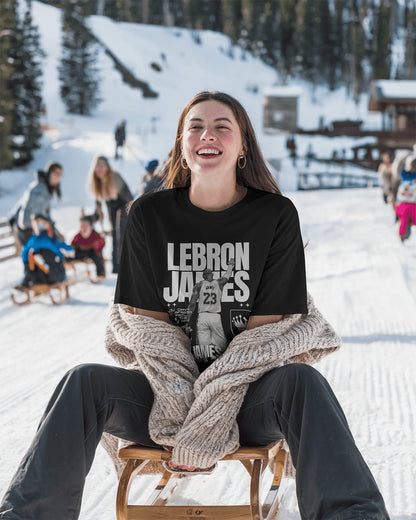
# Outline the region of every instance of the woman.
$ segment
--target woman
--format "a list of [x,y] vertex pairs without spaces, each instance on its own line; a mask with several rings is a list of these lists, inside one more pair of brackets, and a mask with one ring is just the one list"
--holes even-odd
[[32,219],[33,215],[40,214],[47,216],[50,220],[50,201],[55,193],[60,200],[61,196],[61,190],[60,183],[63,171],[62,166],[56,162],[51,162],[46,166],[46,171],[38,170],[36,174],[36,178],[29,186],[16,205],[9,220],[22,247],[32,235]]
[[113,171],[107,159],[102,156],[94,158],[93,164],[89,178],[89,189],[96,199],[96,212],[100,221],[103,221],[102,205],[102,201],[106,202],[109,218],[112,228],[112,253],[113,273],[118,273],[122,242],[127,218],[127,208],[133,197],[127,185],[119,174]]
[[[282,438],[287,439],[296,471],[299,508],[303,519],[388,519],[383,499],[351,436],[345,417],[327,382],[317,371],[303,363],[325,346],[330,352],[339,346],[339,339],[306,296],[303,248],[297,213],[292,203],[281,195],[262,159],[249,118],[241,105],[227,94],[202,92],[190,101],[181,115],[164,191],[142,196],[133,203],[129,214],[117,287],[106,336],[106,348],[128,369],[96,365],[79,366],[65,376],[51,399],[32,447],[19,469],[0,510],[4,519],[77,518],[84,481],[103,431],[146,446],[163,445],[173,450],[170,472],[211,471],[221,456],[241,445],[265,445]],[[220,327],[230,344],[224,350],[214,343],[198,344],[198,327]]]
[[382,190],[383,199],[385,203],[392,202],[393,190],[393,181],[392,164],[390,156],[388,153],[382,153],[382,161],[378,168],[378,173]]

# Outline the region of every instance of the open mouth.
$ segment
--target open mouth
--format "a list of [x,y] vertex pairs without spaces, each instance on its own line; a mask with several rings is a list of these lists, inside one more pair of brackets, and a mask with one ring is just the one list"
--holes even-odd
[[221,156],[222,152],[216,149],[210,148],[204,148],[197,151],[197,155],[201,157],[210,158]]

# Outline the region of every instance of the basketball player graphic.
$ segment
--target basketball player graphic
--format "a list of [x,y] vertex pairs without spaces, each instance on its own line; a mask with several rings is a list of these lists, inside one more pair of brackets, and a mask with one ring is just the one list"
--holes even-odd
[[218,279],[213,279],[213,273],[211,269],[205,269],[203,272],[203,279],[194,286],[188,309],[188,320],[190,321],[192,315],[198,303],[197,329],[196,333],[198,345],[193,346],[195,359],[202,361],[211,361],[218,357],[226,348],[228,343],[223,328],[221,318],[221,305],[222,289],[231,276],[235,263],[234,259],[230,259],[224,276]]

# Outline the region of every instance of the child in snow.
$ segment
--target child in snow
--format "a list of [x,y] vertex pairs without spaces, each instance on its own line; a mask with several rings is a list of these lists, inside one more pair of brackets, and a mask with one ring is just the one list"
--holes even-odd
[[62,241],[58,241],[54,235],[51,221],[46,216],[38,214],[32,218],[32,224],[33,234],[29,239],[25,245],[22,252],[22,259],[24,263],[25,275],[21,285],[24,287],[28,287],[38,284],[51,284],[64,281],[66,277],[64,262],[64,257],[69,257],[74,255],[73,249],[69,245]]
[[81,260],[88,259],[88,258],[93,260],[96,267],[97,279],[103,279],[105,276],[104,264],[102,252],[105,242],[104,238],[93,229],[93,217],[87,216],[81,216],[80,221],[80,230],[78,234],[76,234],[71,244],[75,252],[75,259]]
[[406,240],[410,235],[410,227],[412,222],[416,226],[416,157],[412,155],[406,160],[405,167],[401,173],[401,181],[398,189],[395,210],[397,216],[399,217],[400,221],[399,235],[402,241]]

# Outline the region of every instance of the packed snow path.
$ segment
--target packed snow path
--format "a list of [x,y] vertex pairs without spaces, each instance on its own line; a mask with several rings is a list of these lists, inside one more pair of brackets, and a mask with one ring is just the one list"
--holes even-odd
[[[289,193],[300,213],[304,240],[309,242],[306,253],[309,289],[320,309],[344,339],[344,348],[319,363],[317,367],[330,381],[343,407],[357,442],[383,493],[391,518],[395,520],[416,519],[416,451],[415,442],[416,420],[416,346],[416,230],[406,244],[399,243],[391,209],[383,204],[378,189]],[[113,363],[103,349],[105,325],[116,279],[113,275],[100,285],[80,283],[70,288],[71,300],[58,308],[40,301],[25,307],[16,307],[11,304],[8,289],[21,278],[22,267],[19,258],[0,264],[0,323],[2,350],[0,400],[2,435],[0,489],[3,493],[34,433],[49,396],[64,372],[78,363],[92,362]],[[221,463],[214,478],[203,476],[180,480],[175,493],[177,504],[205,502],[218,503],[248,502],[248,475],[235,463]],[[115,514],[116,478],[109,459],[100,446],[85,488],[81,520],[114,520]],[[299,520],[294,483],[289,481],[280,516],[283,520]],[[155,476],[137,478],[133,493],[146,492],[155,481]],[[54,214],[76,221],[79,208],[66,207]]]

